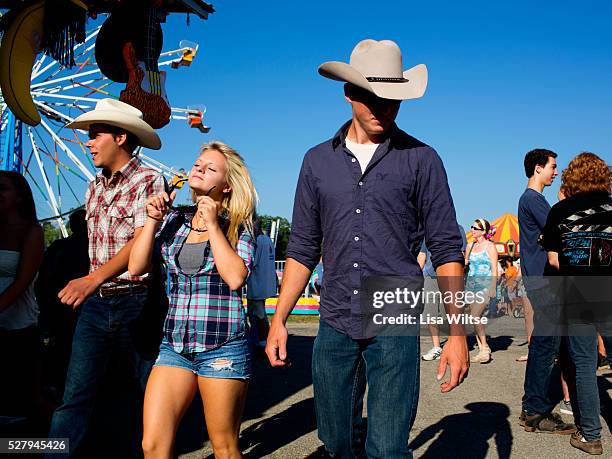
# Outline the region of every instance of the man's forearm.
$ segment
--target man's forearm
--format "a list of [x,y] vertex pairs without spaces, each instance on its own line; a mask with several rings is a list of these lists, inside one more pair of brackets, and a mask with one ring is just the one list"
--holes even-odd
[[284,324],[303,292],[310,278],[311,272],[308,268],[292,258],[288,258],[286,261],[280,293],[277,303],[276,311],[272,320],[279,320]]
[[[446,311],[449,316],[453,316],[458,315],[464,312],[463,308],[456,307],[454,300],[457,298],[459,292],[463,292],[464,288],[464,280],[463,282],[464,270],[462,264],[457,262],[451,262],[439,266],[436,271],[439,288],[444,298],[447,296],[447,292],[451,293],[453,301],[444,303]],[[465,336],[465,326],[457,320],[457,323],[450,323],[450,336]]]

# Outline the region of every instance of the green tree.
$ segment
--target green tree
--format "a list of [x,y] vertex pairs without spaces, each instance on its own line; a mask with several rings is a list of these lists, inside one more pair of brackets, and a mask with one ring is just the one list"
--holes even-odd
[[259,217],[262,219],[263,229],[266,234],[269,234],[273,221],[281,220],[278,231],[278,236],[276,244],[276,252],[275,254],[276,260],[285,260],[287,247],[291,230],[291,224],[286,218],[278,216],[260,215]]
[[45,247],[48,247],[51,243],[57,239],[62,238],[61,230],[54,224],[50,222],[44,222],[43,225]]

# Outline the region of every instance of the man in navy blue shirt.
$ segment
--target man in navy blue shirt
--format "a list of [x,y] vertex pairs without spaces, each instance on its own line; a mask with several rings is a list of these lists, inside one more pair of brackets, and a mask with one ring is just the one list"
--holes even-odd
[[559,415],[551,413],[559,399],[555,399],[556,392],[560,392],[560,375],[555,361],[559,354],[561,339],[546,325],[553,319],[543,310],[548,292],[543,281],[547,259],[547,254],[539,241],[545,226],[550,207],[542,193],[544,188],[551,185],[557,175],[556,153],[545,149],[536,149],[527,153],[524,160],[525,173],[528,178],[528,186],[519,201],[518,211],[521,267],[522,275],[528,298],[534,310],[534,330],[529,345],[529,354],[525,376],[523,404],[519,423],[527,432],[545,432],[566,435],[576,432],[575,426],[563,422]]
[[[444,167],[440,158],[432,148],[403,132],[394,123],[402,100],[421,97],[426,89],[427,71],[423,64],[404,71],[399,47],[392,41],[362,40],[353,50],[349,63],[329,62],[319,67],[319,74],[345,83],[345,98],[352,108],[352,117],[333,137],[307,152],[300,172],[293,211],[292,228],[281,292],[267,342],[266,352],[273,366],[287,366],[287,331],[285,323],[323,252],[325,269],[320,305],[320,325],[313,351],[313,384],[319,437],[332,457],[412,457],[407,441],[416,414],[419,386],[419,336],[372,335],[365,328],[361,293],[363,282],[372,276],[422,276],[417,260],[422,239],[426,242],[443,291],[455,294],[462,289],[463,261],[462,242]],[[469,363],[464,326],[460,323],[453,325],[441,357],[438,380],[442,380],[448,364],[451,379],[441,384],[441,392],[447,392],[459,385],[467,374]],[[366,382],[369,386],[367,439],[363,434],[362,408]],[[449,314],[459,314],[453,301],[445,305]]]

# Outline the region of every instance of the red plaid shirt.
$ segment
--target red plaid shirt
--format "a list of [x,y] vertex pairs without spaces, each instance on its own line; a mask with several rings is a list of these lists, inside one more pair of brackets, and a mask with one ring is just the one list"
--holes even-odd
[[[146,201],[149,196],[159,194],[164,191],[164,181],[162,176],[153,169],[143,166],[138,158],[134,157],[121,169],[108,178],[100,172],[90,184],[86,194],[86,214],[89,242],[90,274],[112,259],[133,237],[135,228],[144,226],[146,219]],[[127,271],[116,278],[122,281],[142,281],[145,276],[130,276]]]

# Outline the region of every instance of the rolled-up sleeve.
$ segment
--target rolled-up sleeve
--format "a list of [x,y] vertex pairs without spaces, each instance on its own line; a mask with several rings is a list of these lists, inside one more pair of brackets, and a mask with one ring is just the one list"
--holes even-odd
[[321,227],[319,203],[314,185],[314,178],[310,164],[311,155],[307,154],[304,159],[301,169],[296,190],[293,210],[291,234],[285,257],[294,259],[312,271],[319,261],[321,253],[322,232]]
[[462,238],[457,221],[453,202],[448,184],[446,172],[440,157],[431,147],[422,147],[419,152],[419,166],[417,182],[417,197],[425,243],[430,252],[432,264],[436,268],[443,264],[453,262],[464,263],[462,251]]

